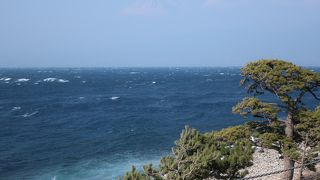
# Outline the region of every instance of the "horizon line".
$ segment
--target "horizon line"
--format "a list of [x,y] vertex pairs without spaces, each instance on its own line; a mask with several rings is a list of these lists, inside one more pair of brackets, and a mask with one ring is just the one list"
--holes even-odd
[[62,69],[71,68],[109,68],[240,68],[244,66],[37,66],[23,67],[13,66],[9,66],[7,67],[0,67],[0,69],[32,69],[51,68],[64,68]]
[[[36,66],[24,67],[12,66],[4,67],[0,67],[0,69],[104,69],[102,68],[110,69],[114,69],[133,68],[241,68],[245,66],[235,65],[233,66]],[[320,68],[320,66],[314,65],[305,65],[307,66],[302,66],[300,67],[311,68]]]

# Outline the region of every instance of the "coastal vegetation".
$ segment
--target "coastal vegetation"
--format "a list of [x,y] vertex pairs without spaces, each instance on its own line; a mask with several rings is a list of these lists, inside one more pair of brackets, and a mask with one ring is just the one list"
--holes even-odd
[[172,155],[164,157],[161,159],[159,167],[157,170],[153,169],[151,165],[143,166],[144,173],[139,174],[133,166],[132,171],[127,173],[124,177],[125,180],[143,179],[183,179],[187,180],[198,179],[202,179],[210,177],[215,177],[219,179],[233,179],[243,177],[246,173],[246,171],[239,171],[251,165],[252,155],[253,151],[252,147],[252,143],[248,140],[250,136],[248,126],[236,126],[216,132],[212,132],[203,134],[192,128],[186,127],[182,132],[179,139],[175,142],[175,146],[172,150]]
[[[246,167],[252,165],[252,155],[256,147],[269,148],[278,150],[283,157],[285,162],[283,169],[289,169],[294,167],[296,162],[302,164],[306,162],[311,161],[317,156],[320,149],[320,107],[316,108],[315,110],[308,108],[305,98],[307,97],[320,100],[317,95],[320,85],[320,74],[285,61],[279,60],[260,60],[247,64],[241,71],[242,81],[239,83],[248,90],[248,94],[253,96],[244,98],[243,100],[233,107],[232,112],[251,119],[246,124],[206,133],[201,133],[195,129],[188,127],[184,129],[172,150],[172,154],[161,159],[159,167],[155,168],[150,164],[143,167],[143,172],[138,172],[133,165],[131,172],[127,172],[123,178],[125,180],[139,180],[160,179],[187,180],[213,178],[220,179],[235,179],[243,177],[247,174]],[[294,169],[284,172],[283,179],[293,179]],[[314,171],[314,166],[310,165],[307,167]],[[265,95],[273,97],[265,100]],[[279,115],[287,117],[282,120]]]

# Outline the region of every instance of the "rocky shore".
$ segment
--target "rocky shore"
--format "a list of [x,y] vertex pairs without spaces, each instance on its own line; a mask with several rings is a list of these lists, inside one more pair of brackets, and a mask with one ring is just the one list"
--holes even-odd
[[[276,150],[270,149],[263,149],[263,152],[256,150],[253,155],[253,165],[245,169],[248,170],[249,174],[245,176],[245,178],[259,175],[282,170],[284,169],[284,160],[280,158],[279,159],[280,155]],[[304,180],[320,180],[320,164],[319,162],[316,166],[316,172],[311,171],[307,169],[304,169],[303,173],[304,177]],[[253,180],[283,180],[282,175],[282,173],[278,173],[280,174],[275,174],[258,178],[254,178]],[[295,169],[294,180],[298,180],[298,174],[300,169]],[[214,178],[209,178],[211,179],[206,179],[209,180],[217,180]],[[300,165],[296,163],[296,167]]]
[[[264,149],[264,151],[262,152],[256,151],[253,155],[253,164],[252,166],[247,168],[247,169],[249,173],[246,177],[248,177],[267,173],[282,170],[284,167],[284,160],[280,158],[279,159],[279,154],[276,150],[270,149]],[[320,164],[316,164],[317,172],[313,172],[307,169],[304,170],[304,173],[305,179],[315,180],[316,179],[320,179]],[[282,180],[282,173],[278,174],[276,174],[263,177],[259,178],[254,179],[256,180],[271,180],[269,179],[276,180]],[[294,179],[298,178],[299,169],[296,169]],[[297,166],[300,164],[296,164]]]

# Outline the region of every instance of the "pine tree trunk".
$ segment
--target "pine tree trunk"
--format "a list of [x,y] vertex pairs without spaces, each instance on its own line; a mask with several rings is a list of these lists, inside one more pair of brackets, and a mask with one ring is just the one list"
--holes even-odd
[[[291,139],[293,138],[294,127],[293,118],[293,113],[291,112],[289,112],[288,115],[286,122],[286,126],[285,131],[287,137]],[[288,157],[285,157],[284,159],[284,163],[285,169],[289,169],[294,167],[295,162]],[[292,180],[293,178],[294,173],[294,169],[287,171],[283,173],[283,179],[286,180]]]
[[[293,169],[288,171],[287,171],[283,173],[283,178],[281,179],[286,180],[292,180],[294,175],[294,171]],[[288,168],[294,167],[294,161],[289,158],[290,157],[285,157],[284,159],[284,163],[285,169],[290,169]]]
[[287,137],[291,139],[293,138],[294,125],[293,120],[293,113],[289,112],[287,118],[285,125],[286,124],[285,132]]
[[301,167],[299,173],[299,177],[298,178],[299,180],[303,180],[303,173],[304,167],[304,163],[306,152],[307,145],[308,141],[308,134],[306,134],[306,136],[304,146],[302,158],[301,163]]

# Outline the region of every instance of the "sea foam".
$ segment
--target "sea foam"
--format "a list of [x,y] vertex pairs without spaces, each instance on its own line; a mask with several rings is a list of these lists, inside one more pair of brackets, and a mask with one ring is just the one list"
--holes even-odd
[[39,113],[39,111],[36,111],[31,113],[27,113],[23,115],[21,116],[25,118],[27,117],[30,117]]
[[16,82],[27,82],[31,79],[24,78],[23,78],[16,80]]
[[22,108],[20,107],[14,107],[13,106],[12,111],[19,110]]
[[116,100],[120,98],[121,97],[114,96],[109,99],[114,100]]
[[45,82],[53,82],[57,80],[57,78],[47,78],[42,80]]
[[0,78],[1,81],[9,81],[13,78],[2,77],[4,78]]
[[69,80],[54,78],[47,78],[42,80],[45,82],[56,82],[65,83],[69,82]]
[[58,82],[65,83],[69,82],[69,80],[59,79]]

